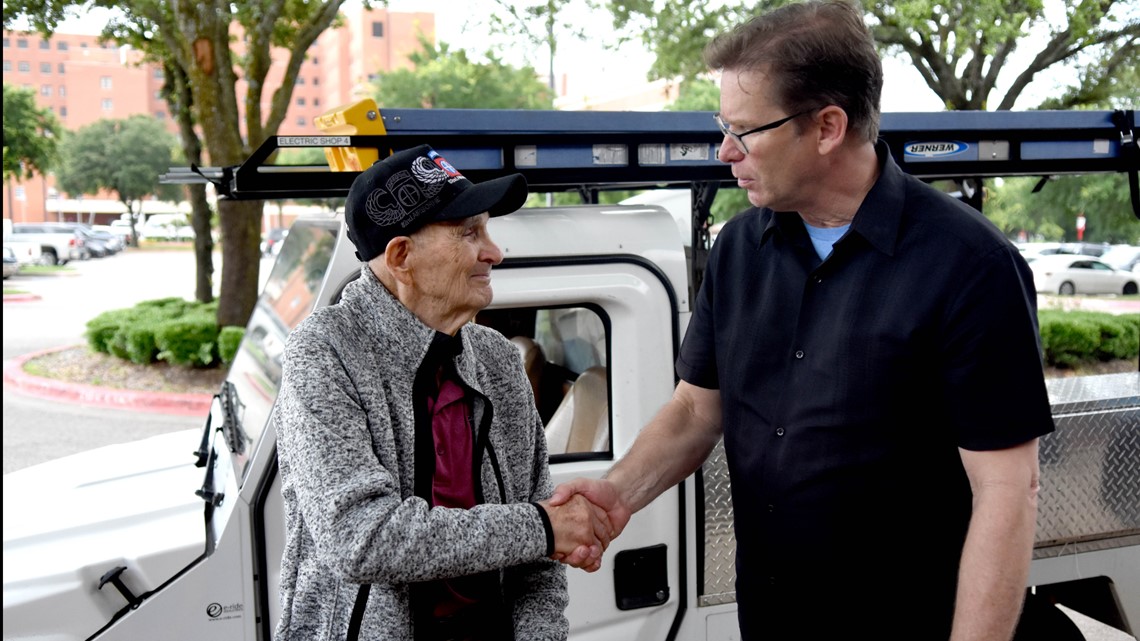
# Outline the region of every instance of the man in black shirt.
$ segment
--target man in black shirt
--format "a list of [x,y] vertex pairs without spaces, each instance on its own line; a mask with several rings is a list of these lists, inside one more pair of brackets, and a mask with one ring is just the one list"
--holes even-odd
[[603,481],[579,479],[557,488],[554,503],[578,492],[605,508],[620,529],[639,508],[699,468],[721,436],[730,468],[737,540],[737,597],[742,638],[1009,639],[1017,621],[1032,552],[1038,478],[1037,437],[1054,429],[1044,383],[1031,272],[1014,247],[976,211],[901,172],[878,137],[882,66],[858,9],[840,2],[810,2],[782,7],[722,35],[705,50],[706,62],[721,73],[720,152],[755,207],[730,221],[717,238],[676,365],[681,380],[672,398]]

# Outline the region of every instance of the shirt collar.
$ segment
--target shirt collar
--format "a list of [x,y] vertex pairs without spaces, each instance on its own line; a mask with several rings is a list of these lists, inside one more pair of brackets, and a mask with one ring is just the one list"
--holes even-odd
[[[880,170],[879,176],[857,211],[851,225],[851,232],[860,234],[877,250],[888,255],[894,254],[900,228],[905,198],[905,175],[893,159],[885,142],[881,140],[874,145]],[[794,212],[773,212],[762,233],[761,246],[773,231],[778,229],[784,237],[806,244],[810,242],[800,216]]]

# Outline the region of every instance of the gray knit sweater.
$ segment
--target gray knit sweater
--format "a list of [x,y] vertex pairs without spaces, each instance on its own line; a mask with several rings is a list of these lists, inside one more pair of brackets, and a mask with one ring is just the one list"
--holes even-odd
[[372,583],[360,627],[359,639],[414,640],[408,584],[500,569],[502,595],[513,610],[516,639],[565,639],[569,629],[564,613],[568,600],[564,567],[546,558],[546,534],[538,510],[527,502],[545,499],[552,493],[544,434],[516,348],[498,332],[471,323],[462,329],[463,352],[454,360],[460,378],[485,398],[475,400],[475,426],[490,411],[489,444],[496,454],[507,500],[503,503],[490,455],[481,455],[482,504],[470,509],[434,508],[414,494],[414,454],[413,380],[435,333],[398,302],[364,265],[361,277],[347,286],[340,303],[317,310],[290,335],[285,353],[282,383],[272,419],[277,431],[287,538],[281,569],[281,615],[276,641],[327,641],[348,639],[351,616],[361,584]]

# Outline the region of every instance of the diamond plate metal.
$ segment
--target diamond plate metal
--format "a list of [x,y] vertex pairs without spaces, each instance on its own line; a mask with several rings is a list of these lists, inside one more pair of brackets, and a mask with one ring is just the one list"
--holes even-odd
[[1041,490],[1039,495],[1035,558],[1058,555],[1060,551],[1051,548],[1064,547],[1066,553],[1114,546],[1113,540],[1140,533],[1140,372],[1066,379],[1051,379],[1048,384],[1057,431],[1040,439]]
[[[1140,372],[1132,373],[1048,380],[1047,385],[1057,430],[1040,440],[1041,487],[1034,558],[1051,557],[1088,550],[1137,545],[1140,538]],[[735,541],[732,526],[733,518],[727,463],[721,442],[701,469],[705,518],[703,528],[703,574],[698,602],[701,607],[735,602]]]

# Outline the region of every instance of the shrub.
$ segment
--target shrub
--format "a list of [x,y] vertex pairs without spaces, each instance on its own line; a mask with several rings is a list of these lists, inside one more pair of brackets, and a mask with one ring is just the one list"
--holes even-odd
[[86,327],[86,338],[91,349],[96,352],[107,354],[111,354],[110,346],[114,336],[124,324],[129,323],[130,318],[134,313],[134,309],[120,309],[104,312],[87,322]]
[[194,314],[186,317],[166,321],[159,324],[155,332],[155,341],[159,350],[158,358],[177,365],[202,367],[213,365],[217,359],[217,346],[218,328],[214,318],[204,314]]
[[211,366],[218,361],[218,330],[216,323],[217,301],[205,304],[174,297],[140,302],[135,307],[104,312],[87,323],[86,337],[92,350],[108,354],[140,364],[148,364],[160,359],[183,366]]
[[232,363],[240,346],[244,333],[244,328],[237,326],[228,326],[221,328],[218,337],[218,350],[221,361],[227,365]]
[[1072,367],[1081,363],[1133,358],[1140,354],[1140,317],[1129,315],[1117,316],[1101,312],[1065,312],[1057,310],[1042,310],[1039,314],[1039,323],[1046,364],[1055,366]]

